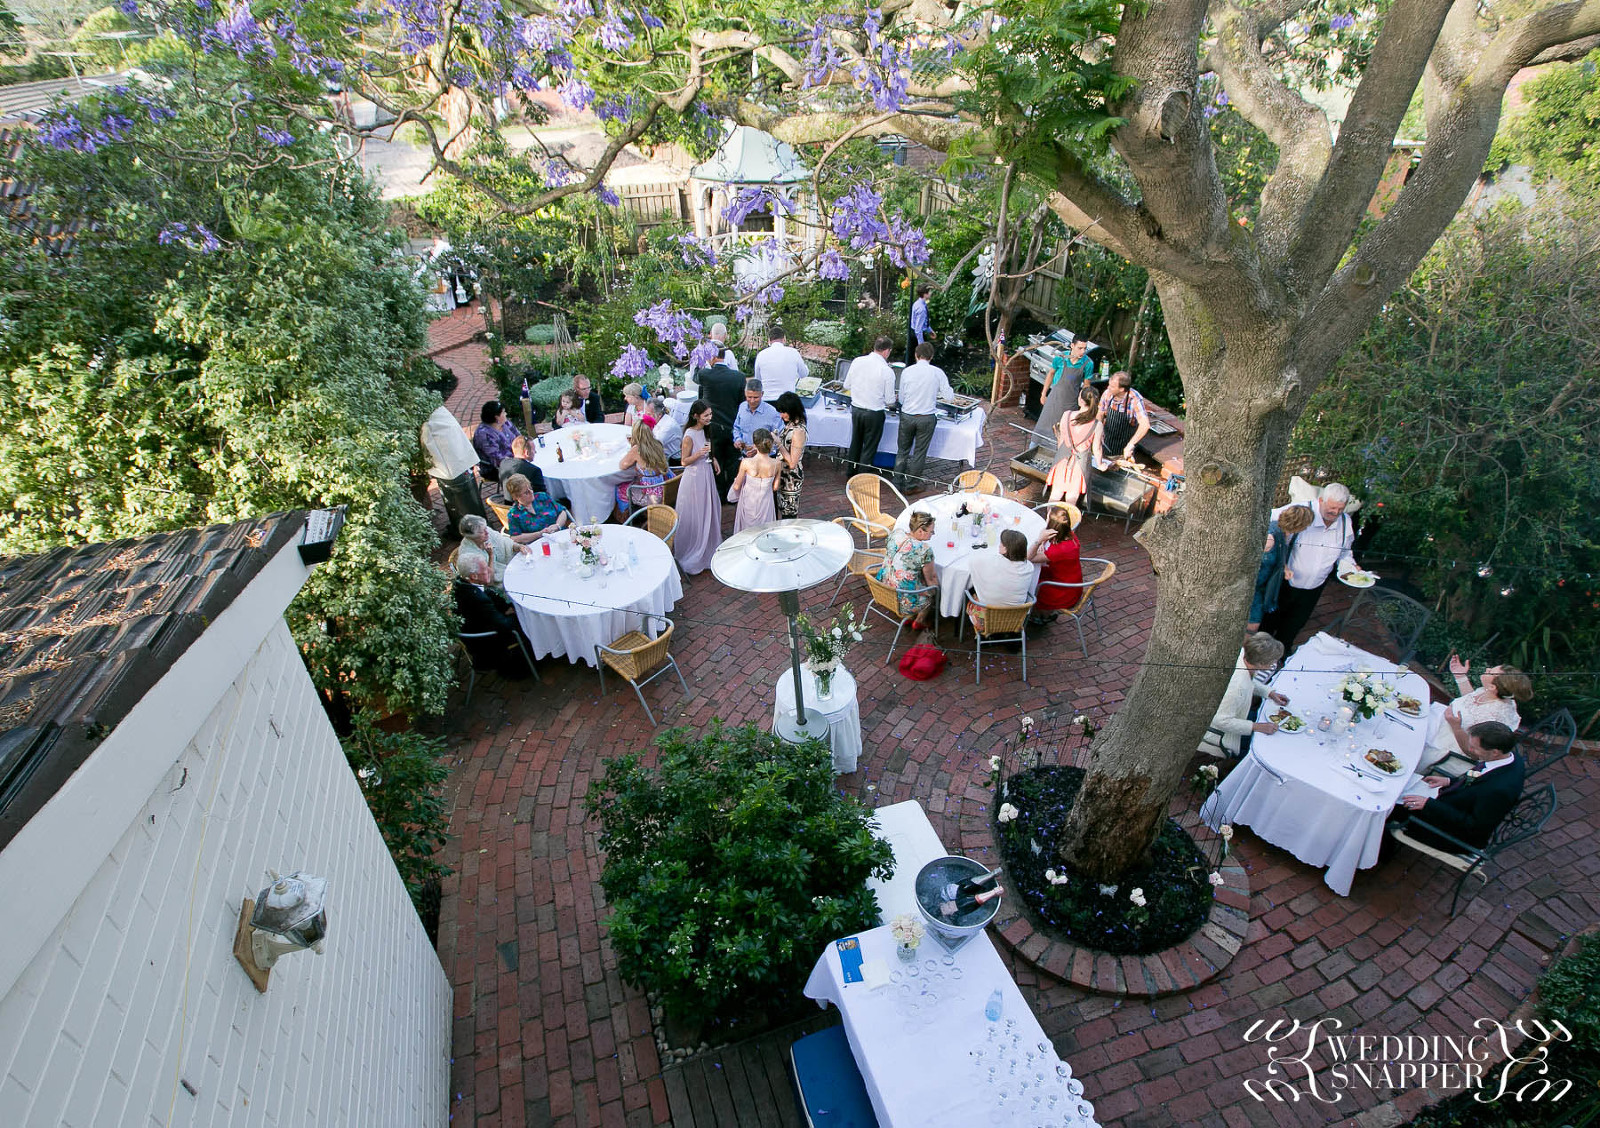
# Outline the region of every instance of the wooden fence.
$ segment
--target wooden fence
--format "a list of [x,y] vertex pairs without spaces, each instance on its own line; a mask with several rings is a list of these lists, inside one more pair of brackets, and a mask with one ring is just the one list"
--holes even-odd
[[666,223],[693,223],[693,217],[686,187],[673,183],[623,185],[614,189],[622,201],[622,205],[640,226],[645,227]]

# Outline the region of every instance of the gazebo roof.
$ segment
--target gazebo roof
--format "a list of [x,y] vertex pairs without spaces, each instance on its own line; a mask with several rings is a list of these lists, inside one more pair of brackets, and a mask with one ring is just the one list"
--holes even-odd
[[693,178],[706,181],[747,184],[786,184],[804,181],[811,175],[792,147],[769,134],[749,126],[734,126],[711,159],[693,168],[690,174]]

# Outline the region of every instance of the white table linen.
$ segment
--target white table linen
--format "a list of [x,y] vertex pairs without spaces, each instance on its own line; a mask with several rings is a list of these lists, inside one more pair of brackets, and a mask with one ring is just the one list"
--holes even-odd
[[[975,465],[978,450],[984,445],[985,410],[978,408],[964,420],[953,421],[940,416],[928,451],[928,458],[955,461]],[[849,448],[853,418],[848,407],[833,411],[822,401],[807,411],[807,446]],[[898,452],[898,414],[887,414],[878,452],[893,454]]]
[[[814,673],[802,666],[801,677],[807,714],[818,713],[827,721],[829,728],[828,740],[832,754],[832,767],[835,774],[855,772],[862,748],[862,740],[856,681],[847,669],[839,668],[833,678],[830,697],[825,701],[819,700]],[[792,668],[785,668],[776,683],[773,722],[775,730],[782,716],[795,714],[795,700]]]
[[887,881],[870,876],[865,884],[876,894],[880,910],[880,924],[886,924],[894,917],[903,913],[916,914],[915,879],[923,865],[948,854],[918,800],[908,800],[878,808],[873,812],[872,823],[877,836],[889,842],[894,852],[896,869]]
[[[1318,634],[1293,655],[1273,681],[1273,689],[1289,697],[1289,709],[1309,723],[1298,733],[1256,734],[1249,753],[1202,807],[1202,817],[1214,830],[1225,823],[1249,826],[1260,838],[1289,851],[1308,865],[1326,868],[1325,883],[1341,896],[1348,895],[1355,871],[1376,865],[1386,822],[1407,787],[1424,749],[1426,719],[1406,718],[1403,724],[1381,713],[1353,729],[1355,765],[1370,776],[1382,774],[1363,759],[1367,749],[1382,748],[1395,755],[1402,767],[1395,775],[1370,784],[1348,770],[1350,742],[1346,734],[1317,731],[1319,716],[1335,717],[1341,703],[1329,696],[1344,674],[1363,668],[1393,681],[1400,693],[1427,701],[1428,687],[1420,675],[1411,672],[1395,680],[1396,665],[1325,634]],[[1259,716],[1266,717],[1277,708],[1264,700]]]
[[[947,617],[956,617],[964,613],[964,598],[971,579],[969,561],[973,551],[997,552],[999,533],[1008,527],[1023,532],[1030,545],[1045,529],[1045,519],[1024,505],[1009,498],[971,493],[935,495],[915,502],[896,519],[895,528],[902,531],[908,530],[910,513],[918,510],[932,513],[937,520],[931,542],[940,585],[940,612]],[[987,541],[987,548],[974,549],[975,540],[964,530],[958,534],[954,517],[963,502],[971,509],[976,505],[986,506],[1000,518],[986,527],[981,541]],[[1034,565],[1036,585],[1041,566]]]
[[[531,554],[520,555],[507,568],[504,586],[515,607],[519,622],[533,646],[535,658],[556,655],[595,666],[595,645],[608,645],[629,631],[642,630],[654,638],[660,624],[647,624],[640,613],[665,615],[683,595],[682,583],[669,547],[656,536],[638,527],[607,525],[601,532],[601,549],[616,570],[581,578],[569,564],[578,553],[566,529],[535,544]],[[552,556],[543,556],[542,544],[550,543]],[[629,564],[630,545],[637,556],[637,564]]]
[[[532,461],[544,475],[552,495],[563,496],[570,501],[574,518],[580,523],[603,522],[615,508],[615,487],[636,477],[633,470],[621,471],[618,465],[628,449],[629,429],[619,424],[589,424],[557,429],[543,436],[535,444]],[[581,437],[583,452],[577,449]]]

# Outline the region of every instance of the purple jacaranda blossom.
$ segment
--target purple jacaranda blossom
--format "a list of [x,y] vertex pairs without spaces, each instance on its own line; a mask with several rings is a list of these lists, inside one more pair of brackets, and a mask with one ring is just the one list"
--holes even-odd
[[622,53],[632,46],[634,39],[633,33],[619,17],[612,12],[601,24],[596,34],[601,46],[614,53]]
[[674,237],[679,247],[682,261],[684,266],[691,269],[706,266],[715,266],[718,262],[715,250],[711,244],[692,235],[685,234]]
[[202,32],[201,39],[203,47],[207,50],[220,46],[232,49],[241,61],[258,52],[268,59],[277,59],[277,50],[271,34],[256,20],[247,4],[240,2],[233,9]]
[[887,242],[887,252],[892,264],[901,268],[925,263],[931,254],[925,233],[903,220],[897,217],[890,221]]
[[586,108],[594,101],[596,91],[580,78],[573,76],[562,82],[558,88],[558,94],[566,104],[576,111],[580,111]]
[[624,380],[643,380],[651,374],[652,368],[648,355],[644,350],[629,343],[611,367],[611,375]]
[[158,243],[162,245],[180,244],[193,250],[208,254],[220,249],[222,243],[205,225],[197,223],[193,225],[175,221],[163,227],[157,236]]
[[1347,30],[1355,25],[1356,20],[1354,15],[1346,13],[1333,16],[1329,22],[1330,30],[1335,31]]
[[549,53],[565,45],[567,38],[565,30],[557,21],[544,16],[537,16],[518,20],[515,25],[515,35],[525,47],[543,53]]
[[689,357],[689,366],[694,369],[707,367],[715,363],[721,353],[721,347],[715,342],[708,339],[695,346]]
[[597,102],[594,107],[596,115],[603,121],[624,120],[632,116],[638,105],[637,99],[631,93],[619,99],[613,98]]
[[795,206],[775,189],[769,186],[742,188],[721,212],[723,219],[735,228],[739,227],[753,214],[777,213],[792,214],[795,210]]
[[558,12],[563,19],[571,25],[595,15],[595,8],[592,0],[558,0],[557,7]]
[[675,308],[671,299],[664,299],[660,302],[634,314],[635,324],[654,330],[660,343],[671,346],[676,357],[681,360],[688,354],[688,341],[702,338],[704,331],[701,322],[684,311]]
[[743,323],[749,320],[753,313],[753,307],[748,304],[739,304],[734,311],[734,316],[736,321]]
[[783,286],[776,284],[771,284],[758,291],[751,300],[758,305],[769,305],[781,301],[784,294]]
[[572,169],[563,161],[557,158],[552,158],[544,164],[542,171],[542,178],[546,187],[561,187],[568,183],[574,174]]
[[883,198],[864,183],[857,183],[844,195],[834,200],[832,225],[835,236],[857,251],[865,251],[886,240],[890,231],[880,215]]
[[817,275],[824,279],[843,281],[850,277],[850,266],[836,250],[829,249],[820,256],[817,265]]
[[653,30],[665,28],[664,22],[653,14],[649,9],[639,9],[637,13],[639,19],[643,26]]
[[295,134],[287,130],[277,130],[265,125],[258,125],[256,131],[259,137],[268,142],[277,146],[286,147],[294,144],[296,140]]
[[621,199],[615,192],[603,183],[595,185],[592,191],[600,202],[611,207],[620,207]]

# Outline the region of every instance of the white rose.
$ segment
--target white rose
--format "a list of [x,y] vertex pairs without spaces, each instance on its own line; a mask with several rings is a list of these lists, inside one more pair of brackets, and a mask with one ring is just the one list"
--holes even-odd
[[991,756],[989,763],[991,771],[996,771],[1000,770],[1001,762],[999,755]]
[[1209,881],[1214,886],[1221,887],[1225,882],[1220,872],[1214,871],[1209,875]]
[[1035,726],[1032,716],[1024,716],[1021,720],[1021,726],[1025,729],[1030,729]]
[[843,633],[842,628],[835,626],[831,632],[834,638],[843,638]]
[[1002,804],[998,816],[998,820],[1003,823],[1011,821],[1017,818],[1020,812],[1010,802]]
[[1045,870],[1045,876],[1048,882],[1054,883],[1056,878],[1056,872],[1053,868]]
[[1233,836],[1233,829],[1230,824],[1225,824],[1220,828],[1219,833],[1224,841],[1230,841]]
[[1130,895],[1130,901],[1137,907],[1145,907],[1146,901],[1142,888],[1135,888]]

